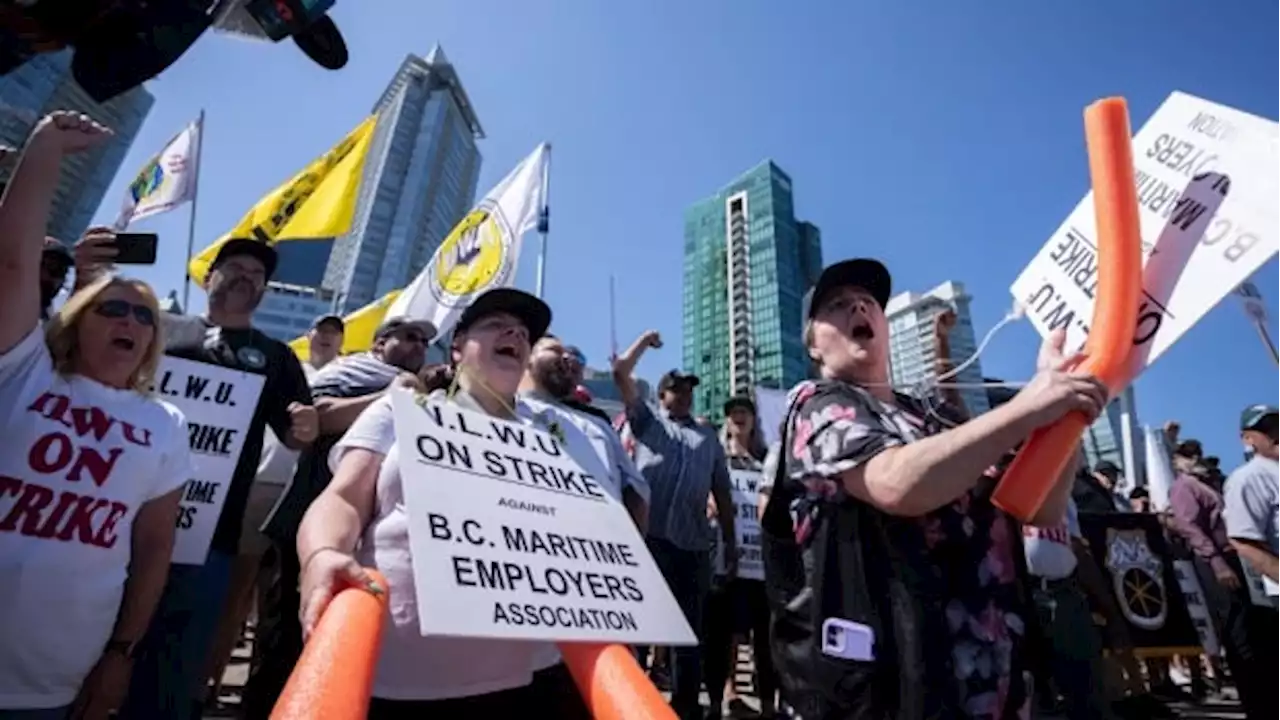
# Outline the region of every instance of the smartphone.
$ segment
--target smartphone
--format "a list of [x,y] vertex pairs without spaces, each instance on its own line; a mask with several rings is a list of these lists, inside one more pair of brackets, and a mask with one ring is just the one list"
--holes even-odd
[[117,233],[114,244],[117,250],[117,254],[114,260],[114,264],[135,265],[150,265],[155,263],[157,258],[157,251],[158,235],[153,233]]

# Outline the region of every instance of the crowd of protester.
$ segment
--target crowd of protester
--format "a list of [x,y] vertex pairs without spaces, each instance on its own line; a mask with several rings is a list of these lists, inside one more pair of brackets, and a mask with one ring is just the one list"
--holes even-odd
[[[590,717],[553,642],[422,636],[391,391],[403,389],[476,413],[555,429],[596,454],[607,475],[599,479],[625,507],[700,643],[635,650],[682,720],[745,714],[734,673],[740,646],[750,647],[761,716],[1012,719],[1049,709],[1075,719],[1171,716],[1175,671],[1185,669],[1195,695],[1220,691],[1228,673],[1249,719],[1276,718],[1276,609],[1252,601],[1246,569],[1262,577],[1273,595],[1277,578],[1277,410],[1261,404],[1244,410],[1239,428],[1249,459],[1227,475],[1173,424],[1164,433],[1177,474],[1162,508],[1142,487],[1120,495],[1121,467],[1078,459],[1053,483],[1047,502],[1030,522],[1022,524],[993,505],[991,492],[1023,439],[1072,412],[1096,419],[1108,401],[1107,389],[1062,351],[1061,333],[1044,343],[1031,381],[1010,402],[971,418],[956,391],[923,398],[894,389],[888,367],[890,273],[877,260],[848,260],[826,268],[805,301],[803,337],[815,378],[791,388],[778,442],[767,445],[753,398],[736,396],[723,405],[723,427],[692,416],[697,377],[672,370],[660,378],[655,406],[640,391],[634,368],[661,335],[649,330],[611,362],[625,411],[616,424],[589,403],[582,352],[551,333],[552,309],[531,294],[503,287],[478,295],[453,327],[446,364],[425,364],[437,327],[411,318],[386,319],[368,351],[342,356],[345,323],[334,315],[314,321],[306,362],[250,322],[278,263],[272,246],[244,237],[223,244],[204,283],[207,311],[199,316],[162,313],[151,287],[113,272],[110,230],[94,228],[72,247],[44,235],[62,160],[105,139],[110,131],[82,115],[54,112],[31,132],[0,205],[0,402],[6,442],[31,452],[8,455],[0,479],[0,720],[198,718],[217,701],[228,662],[252,617],[255,642],[239,716],[267,719],[320,616],[339,589],[351,583],[388,597],[389,611],[373,685],[370,718]],[[1112,590],[1081,531],[1081,515],[1157,512],[1172,549],[1194,564],[1223,657],[1139,658]],[[204,564],[172,564],[176,515],[193,464],[185,417],[151,389],[165,355],[259,375],[263,384]],[[764,579],[740,577],[732,472],[758,473]],[[943,316],[936,327],[941,344],[951,321]]]

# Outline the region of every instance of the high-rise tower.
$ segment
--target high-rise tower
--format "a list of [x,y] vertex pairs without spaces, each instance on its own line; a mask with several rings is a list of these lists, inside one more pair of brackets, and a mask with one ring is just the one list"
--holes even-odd
[[750,394],[755,386],[789,388],[807,376],[810,364],[802,340],[802,300],[822,269],[821,236],[816,225],[795,219],[791,178],[771,161],[763,161],[711,197],[694,204],[685,213],[683,312],[683,363],[685,371],[698,375],[703,382],[695,392],[695,412],[719,421],[724,401],[733,395]]

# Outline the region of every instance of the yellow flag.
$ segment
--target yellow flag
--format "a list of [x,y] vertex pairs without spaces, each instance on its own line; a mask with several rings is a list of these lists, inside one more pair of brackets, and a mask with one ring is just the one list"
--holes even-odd
[[[388,308],[403,291],[396,290],[361,308],[344,318],[345,329],[344,336],[343,354],[367,351],[372,347],[376,330],[383,322]],[[309,359],[309,339],[304,335],[288,343],[303,363]]]
[[189,273],[196,282],[203,282],[221,245],[231,238],[256,238],[271,243],[300,240],[326,240],[340,235],[350,230],[364,164],[376,125],[377,116],[370,116],[340,142],[289,180],[261,199],[232,230],[190,260]]

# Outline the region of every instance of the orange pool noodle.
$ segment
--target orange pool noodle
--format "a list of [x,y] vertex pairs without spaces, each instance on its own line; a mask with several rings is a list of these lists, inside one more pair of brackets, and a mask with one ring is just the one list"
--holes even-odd
[[385,579],[376,570],[365,570],[385,591],[377,596],[359,587],[349,587],[339,591],[321,617],[271,714],[271,720],[363,720],[367,717],[386,609],[388,586]]
[[[1129,382],[1129,364],[1142,286],[1142,264],[1139,210],[1135,182],[1130,129],[1126,103],[1122,98],[1106,98],[1086,108],[1084,118],[1097,228],[1098,278],[1094,310],[1084,351],[1086,357],[1079,369],[1096,375],[1115,394]],[[1073,413],[1054,424],[1035,431],[1021,449],[993,493],[993,504],[1021,521],[1028,522],[1038,513],[1055,483],[1071,459],[1088,421],[1082,413]]]
[[641,668],[629,648],[614,644],[560,643],[559,649],[566,665],[579,689],[585,704],[596,720],[677,720],[674,712]]

